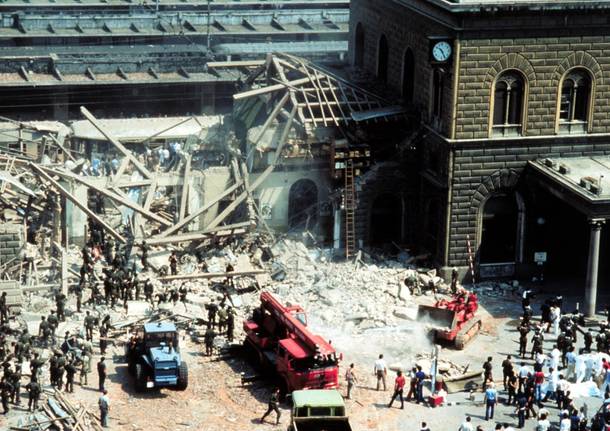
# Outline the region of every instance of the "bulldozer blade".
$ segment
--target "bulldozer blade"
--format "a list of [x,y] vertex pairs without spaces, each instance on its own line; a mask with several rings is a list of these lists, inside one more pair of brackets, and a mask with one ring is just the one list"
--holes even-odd
[[426,305],[419,305],[418,309],[417,318],[417,322],[428,323],[442,329],[452,329],[455,325],[455,312],[444,308],[440,308]]

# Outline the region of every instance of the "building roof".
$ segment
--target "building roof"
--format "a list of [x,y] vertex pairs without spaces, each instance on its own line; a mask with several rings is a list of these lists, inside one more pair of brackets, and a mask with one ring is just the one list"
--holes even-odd
[[[528,0],[426,0],[428,2],[454,12],[470,12],[472,13],[502,9],[519,10],[548,10],[581,9],[610,9],[610,1],[606,0],[542,0],[538,1]],[[404,3],[411,3],[411,0],[395,0]]]
[[540,159],[529,163],[532,168],[587,201],[593,203],[601,203],[610,202],[610,156],[593,156],[591,157],[580,157],[552,158]]
[[[192,135],[199,136],[202,131],[216,125],[221,123],[222,119],[221,116],[198,116],[196,117],[172,117],[150,118],[108,119],[104,119],[98,120],[104,129],[120,140],[131,141],[145,139],[153,135],[158,134],[155,138],[164,139],[172,139],[185,138]],[[71,123],[74,138],[90,140],[100,140],[104,141],[107,139],[87,120],[79,120]]]
[[342,395],[336,390],[321,390],[313,389],[311,390],[301,390],[293,391],[292,396],[292,400],[295,407],[344,407],[345,405]]

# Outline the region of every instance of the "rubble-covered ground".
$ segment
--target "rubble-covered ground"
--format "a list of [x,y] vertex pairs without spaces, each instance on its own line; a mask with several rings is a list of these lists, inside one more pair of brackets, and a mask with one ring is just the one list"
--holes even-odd
[[[483,410],[480,393],[471,402],[464,393],[450,395],[449,400],[457,405],[434,409],[409,403],[407,410],[387,409],[393,377],[390,372],[387,392],[374,390],[373,361],[383,352],[392,369],[410,367],[417,362],[427,369],[433,347],[426,323],[415,320],[418,303],[433,303],[435,295],[431,292],[414,297],[402,283],[405,277],[415,274],[424,285],[433,280],[440,298],[448,287],[432,273],[418,272],[408,262],[413,260],[404,253],[396,257],[377,260],[366,254],[355,262],[334,262],[330,250],[306,247],[300,242],[283,238],[271,248],[273,259],[262,262],[260,249],[251,254],[228,247],[208,253],[206,260],[209,272],[221,272],[230,261],[238,272],[264,267],[271,274],[236,281],[241,293],[233,291],[231,296],[236,310],[236,343],[244,339],[240,323],[258,304],[259,288],[247,288],[255,285],[277,294],[284,302],[301,304],[308,312],[309,324],[314,331],[329,339],[343,358],[340,367],[341,392],[345,392],[343,374],[348,363],[355,363],[359,381],[353,400],[346,400],[352,429],[388,431],[418,428],[420,420],[427,420],[433,430],[456,429],[465,413],[472,414],[478,424]],[[189,366],[189,388],[183,392],[168,390],[136,393],[126,369],[123,343],[128,339],[128,323],[159,312],[143,301],[129,301],[127,311],[118,305],[112,310],[104,305],[83,307],[102,315],[109,314],[116,329],[112,334],[116,339],[109,349],[109,384],[111,430],[204,430],[208,431],[286,429],[290,415],[285,405],[280,426],[257,423],[265,409],[271,385],[263,379],[242,386],[241,376],[257,372],[243,358],[223,349],[229,344],[222,336],[216,339],[217,355],[206,358],[201,340],[203,327],[196,320],[207,315],[203,306],[220,295],[212,281],[192,279],[187,282],[190,290],[187,304],[160,304],[174,316],[181,328],[181,351]],[[482,305],[478,311],[485,324],[482,331],[462,352],[447,348],[441,351],[441,369],[457,375],[467,368],[478,371],[489,354],[496,359],[496,380],[500,372],[499,364],[505,355],[516,353],[518,336],[513,323],[521,310],[515,286],[507,284],[489,283],[476,286]],[[22,313],[12,325],[25,322],[33,334],[37,334],[40,318],[55,307],[49,294],[40,292],[29,295]],[[97,414],[97,377],[94,369],[85,388],[75,384],[75,392],[65,396]],[[61,323],[57,332],[82,334],[84,313],[76,313],[75,298],[70,294],[66,322]],[[7,429],[26,413],[23,405],[0,419],[0,429]],[[169,251],[160,248],[151,250],[150,260],[155,267],[166,264]],[[178,273],[192,273],[197,270],[193,259],[183,258]],[[68,259],[76,272],[80,266],[80,252],[73,248]],[[499,409],[498,416],[508,422],[515,422],[511,408]],[[156,280],[156,291],[183,284],[181,280],[166,283]],[[94,337],[94,365],[99,357],[97,331]],[[157,277],[153,270],[139,275],[140,280]],[[44,380],[47,390],[49,381],[47,375]]]

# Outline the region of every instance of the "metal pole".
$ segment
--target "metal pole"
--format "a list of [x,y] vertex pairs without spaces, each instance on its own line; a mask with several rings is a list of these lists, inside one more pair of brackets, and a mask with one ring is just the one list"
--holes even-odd
[[206,55],[210,56],[209,55],[211,47],[211,42],[210,38],[211,30],[211,0],[207,0],[207,35],[206,40],[207,48]]
[[602,226],[606,221],[602,219],[594,219],[589,221],[591,226],[588,262],[587,268],[586,287],[585,295],[586,299],[586,306],[585,313],[587,317],[594,317],[596,309],[597,289],[598,275],[599,257],[601,233]]

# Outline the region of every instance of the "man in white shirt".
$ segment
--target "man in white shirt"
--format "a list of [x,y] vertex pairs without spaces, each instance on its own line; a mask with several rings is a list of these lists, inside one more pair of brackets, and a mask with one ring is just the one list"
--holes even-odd
[[561,417],[562,417],[560,424],[559,431],[570,431],[571,429],[571,421],[568,414],[567,413],[563,413]]
[[469,416],[467,416],[465,420],[461,425],[458,430],[459,431],[472,431],[474,430],[473,426],[471,422],[471,417]]
[[570,385],[568,381],[564,378],[563,374],[560,374],[559,377],[557,384],[557,392],[556,399],[558,408],[562,408],[564,403],[565,394],[569,389]]
[[379,391],[380,387],[380,382],[383,382],[383,390],[386,391],[386,386],[387,366],[385,361],[383,358],[383,354],[380,354],[378,360],[375,361],[374,368],[374,374],[377,378],[377,383],[376,390]]
[[571,347],[569,351],[566,354],[567,369],[566,378],[568,381],[575,375],[576,355],[574,351],[574,347]]
[[519,386],[518,391],[522,391],[526,380],[531,369],[522,362],[518,372],[519,384]]
[[557,345],[553,345],[553,348],[551,352],[551,358],[550,367],[557,370],[559,365],[559,362],[561,357],[561,353],[559,349],[558,350]]

